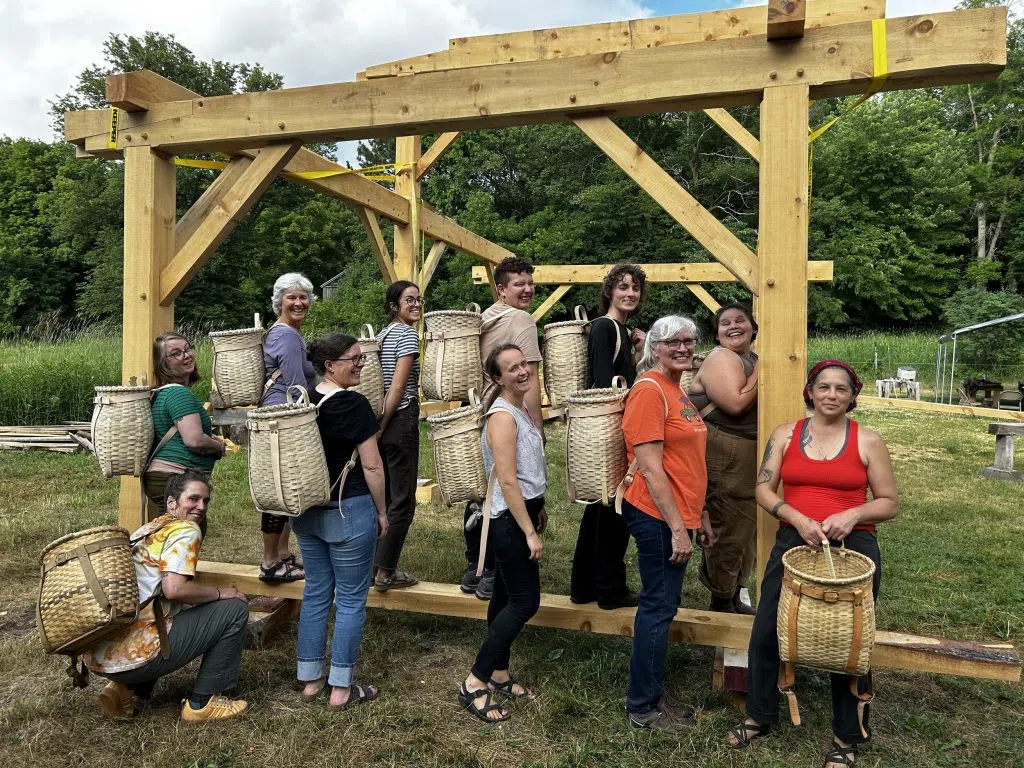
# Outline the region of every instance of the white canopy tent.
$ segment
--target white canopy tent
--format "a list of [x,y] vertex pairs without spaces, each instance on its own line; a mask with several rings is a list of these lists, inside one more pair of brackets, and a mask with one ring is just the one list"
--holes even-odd
[[[953,394],[956,390],[955,381],[956,349],[958,337],[974,331],[1024,319],[1024,312],[1003,317],[960,328],[939,337],[937,351],[936,390],[935,401],[952,403]],[[950,343],[952,344],[951,353],[949,357],[950,364],[948,381],[945,376],[946,372],[945,365],[947,357],[946,352]],[[948,396],[946,392],[947,380],[949,385]]]

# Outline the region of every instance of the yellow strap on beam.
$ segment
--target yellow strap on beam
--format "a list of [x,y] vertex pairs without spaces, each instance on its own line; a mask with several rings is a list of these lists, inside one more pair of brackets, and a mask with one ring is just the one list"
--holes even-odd
[[175,165],[185,167],[216,170],[227,168],[227,163],[220,161],[214,161],[183,158],[175,158]]
[[[392,168],[397,169],[412,165],[407,163],[401,164],[388,163],[356,169],[344,169],[290,173],[283,173],[282,175],[297,179],[314,180],[349,174],[358,174],[369,180],[391,182],[395,182],[396,174],[380,173],[371,173]],[[204,169],[217,170],[223,169],[227,166],[227,162],[184,158],[175,158],[175,164],[179,166]],[[111,135],[116,135],[116,118],[112,118],[112,125],[115,126],[115,132]]]
[[116,107],[111,107],[110,114],[110,123],[108,133],[108,148],[113,150],[117,148],[117,137],[119,117],[119,109]]

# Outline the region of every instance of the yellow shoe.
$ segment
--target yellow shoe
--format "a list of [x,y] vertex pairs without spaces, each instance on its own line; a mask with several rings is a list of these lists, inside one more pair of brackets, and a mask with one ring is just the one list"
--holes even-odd
[[101,711],[104,716],[114,718],[131,718],[134,713],[134,695],[131,689],[119,682],[110,681],[100,693],[98,698]]
[[221,695],[214,695],[203,708],[196,710],[192,708],[187,699],[182,702],[182,721],[188,723],[195,723],[228,719],[242,714],[249,706],[245,700],[233,700]]

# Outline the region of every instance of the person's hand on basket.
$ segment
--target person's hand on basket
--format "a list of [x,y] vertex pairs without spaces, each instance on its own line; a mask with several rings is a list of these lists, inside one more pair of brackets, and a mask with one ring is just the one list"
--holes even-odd
[[677,529],[672,529],[671,540],[672,551],[669,558],[669,562],[673,565],[680,565],[689,559],[692,554],[693,549],[688,530],[682,526]]
[[828,538],[819,523],[804,515],[799,515],[797,519],[793,524],[807,545],[817,550],[821,549],[822,545]]
[[838,541],[843,541],[853,530],[855,526],[860,520],[855,508],[851,508],[842,512],[831,515],[821,524],[821,529],[826,536],[830,539]]

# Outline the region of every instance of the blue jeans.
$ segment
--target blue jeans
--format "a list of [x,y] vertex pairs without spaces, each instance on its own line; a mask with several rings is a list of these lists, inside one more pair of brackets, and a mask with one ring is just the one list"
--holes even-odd
[[370,585],[377,532],[377,512],[371,497],[364,495],[343,500],[340,514],[337,502],[309,510],[293,521],[293,528],[301,549],[305,573],[303,600],[299,619],[297,651],[297,679],[306,683],[325,677],[325,651],[328,616],[332,600],[336,608],[328,683],[332,686],[351,687],[365,620],[367,593]]
[[624,500],[622,505],[624,517],[637,546],[638,564],[642,585],[635,619],[627,703],[627,711],[632,714],[646,714],[658,708],[663,692],[663,670],[667,652],[670,625],[680,605],[686,562],[677,567],[668,561],[672,551],[670,528],[666,523],[651,516]]

